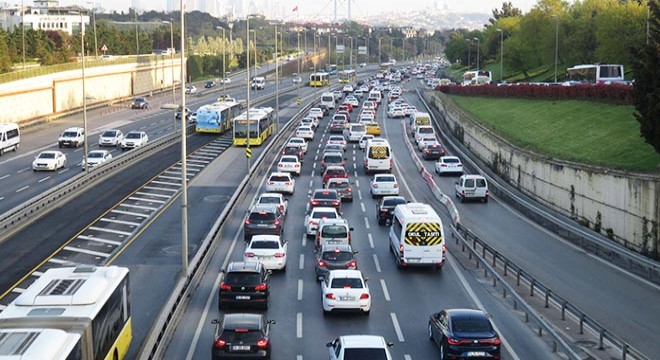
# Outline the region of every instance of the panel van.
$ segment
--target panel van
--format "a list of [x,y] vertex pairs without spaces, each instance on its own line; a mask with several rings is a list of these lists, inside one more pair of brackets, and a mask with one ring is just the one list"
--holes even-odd
[[18,124],[14,123],[7,123],[3,124],[0,124],[0,156],[4,154],[7,151],[17,151],[20,145],[20,130]]
[[366,174],[370,174],[372,172],[380,171],[391,172],[392,166],[392,158],[390,145],[385,139],[375,138],[374,139],[368,140],[366,146],[364,160],[364,165]]
[[439,216],[430,205],[422,203],[409,203],[396,206],[389,232],[390,249],[394,256],[397,267],[426,266],[440,269],[444,264],[446,246],[445,246],[443,225]]

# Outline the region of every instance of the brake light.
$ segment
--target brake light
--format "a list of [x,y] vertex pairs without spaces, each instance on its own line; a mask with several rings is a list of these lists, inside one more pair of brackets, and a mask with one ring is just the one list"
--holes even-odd
[[273,185],[275,183],[273,181],[269,181],[268,183],[269,185]]
[[267,284],[263,283],[261,284],[260,284],[256,286],[255,285],[255,290],[258,291],[266,291],[267,289]]
[[237,328],[233,330],[237,333],[246,333],[250,331],[246,328]]
[[278,167],[283,167],[283,164],[279,163],[278,162]]
[[246,219],[245,222],[245,224],[249,225],[251,222],[249,219]]
[[244,258],[245,257],[251,258],[255,256],[255,254],[251,252],[245,252],[244,254]]
[[284,205],[279,205],[279,209],[283,211],[284,209]]
[[338,201],[333,201],[333,205],[338,206],[339,206],[340,202]]
[[404,245],[402,244],[400,244],[399,249],[400,257],[402,257],[403,259],[404,253]]
[[257,347],[260,349],[265,349],[268,347],[269,341],[268,339],[262,338],[257,341]]
[[282,258],[286,255],[283,253],[275,253],[274,256],[276,258]]
[[487,189],[485,195],[487,197],[489,196],[489,192]]
[[292,185],[292,183],[290,182],[286,182],[285,185],[288,186]]
[[317,205],[320,203],[318,201],[314,200],[312,200],[311,203],[313,205]]
[[347,266],[350,269],[355,269],[357,265],[356,266],[356,262],[354,259],[353,261],[349,262]]
[[220,288],[222,290],[231,291],[232,289],[232,287],[231,286],[224,283],[221,283]]
[[280,220],[276,220],[274,224],[276,226],[280,225]]
[[379,187],[377,183],[374,183],[373,186],[374,188],[378,188]]
[[222,338],[219,338],[214,341],[214,348],[219,349],[223,348],[226,344],[226,340]]
[[352,188],[347,188],[346,191],[348,192],[352,192]]
[[392,186],[395,188],[398,188],[399,184],[398,186],[398,183],[396,183]]
[[360,300],[364,300],[369,299],[369,294],[367,293],[363,293],[362,295],[361,293]]
[[496,337],[496,338],[481,340],[480,342],[484,344],[499,345],[501,344],[501,341],[499,337]]
[[336,299],[335,294],[331,293],[327,294],[324,296],[328,299],[332,299],[332,300]]
[[321,260],[318,261],[318,266],[321,267],[327,267],[327,263],[325,261]]
[[469,340],[460,340],[451,338],[447,338],[447,343],[450,345],[455,345],[468,344],[472,342]]

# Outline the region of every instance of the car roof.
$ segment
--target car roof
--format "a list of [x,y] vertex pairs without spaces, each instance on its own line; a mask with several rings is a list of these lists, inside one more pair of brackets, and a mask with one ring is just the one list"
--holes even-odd
[[260,195],[260,199],[262,197],[276,197],[283,198],[283,195],[279,193],[269,192],[265,192]]
[[328,184],[331,183],[349,183],[349,179],[347,178],[332,178],[328,180]]
[[227,269],[227,272],[256,272],[260,271],[262,266],[260,262],[248,262],[239,261],[235,262],[231,262],[228,266]]
[[260,234],[262,235],[253,235],[251,238],[250,242],[257,240],[262,241],[275,241],[279,242],[280,238],[280,236],[276,235]]
[[488,315],[481,310],[473,309],[447,309],[446,311],[451,319],[488,319]]
[[337,194],[337,191],[334,189],[315,189],[312,196],[316,195],[318,193],[325,193],[323,192],[333,193]]
[[256,326],[257,329],[261,328],[263,316],[262,314],[250,313],[231,313],[224,315],[224,326],[238,327],[242,325],[249,325],[249,327],[255,328]]
[[258,212],[262,211],[269,212],[276,212],[278,208],[277,204],[265,203],[256,203],[252,208],[250,212]]
[[382,336],[368,335],[346,335],[340,337],[340,340],[343,344],[344,348],[387,348],[387,344]]
[[337,212],[335,208],[333,207],[315,207],[313,208],[312,208],[311,212],[319,212],[323,211],[324,212]]
[[290,173],[284,172],[273,172],[269,175],[272,177],[273,176],[286,176],[291,177]]
[[348,252],[352,252],[352,249],[351,245],[343,243],[336,243],[332,244],[328,243],[324,243],[321,247],[321,252],[333,252],[336,250]]
[[294,155],[282,155],[281,158],[282,159],[286,158],[291,159],[295,159],[296,161],[300,161],[299,160],[298,156]]
[[341,269],[343,270],[331,270],[329,274],[331,277],[336,278],[353,278],[362,277],[362,274],[360,270],[345,270]]
[[333,166],[328,166],[326,169],[326,173],[329,170],[338,170],[340,169],[346,171],[344,167],[343,166],[331,165]]

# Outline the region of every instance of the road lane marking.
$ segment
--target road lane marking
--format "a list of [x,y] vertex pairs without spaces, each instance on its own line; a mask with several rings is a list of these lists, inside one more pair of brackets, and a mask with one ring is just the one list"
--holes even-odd
[[297,298],[298,301],[301,301],[303,297],[303,280],[301,279],[298,280]]
[[4,200],[6,198],[4,197],[0,197],[0,201]]
[[24,168],[17,171],[17,173],[21,173],[26,171],[31,169],[29,168],[29,166],[28,168]]
[[[377,255],[377,254],[374,253],[373,256],[374,261],[376,270],[377,272],[381,272],[381,269]],[[382,280],[381,281],[382,283]]]
[[313,180],[310,180],[309,186],[310,188],[313,187]]
[[391,300],[389,292],[384,279],[380,279],[380,281],[385,300],[389,302]]
[[22,187],[16,190],[16,193],[18,193],[25,190],[29,188],[29,185]]
[[0,176],[0,180],[6,179],[7,178],[11,176],[8,174],[6,175],[5,175],[1,177]]
[[368,237],[369,244],[372,249],[375,248],[373,240],[373,237],[371,233],[367,233]]
[[313,169],[315,169],[317,164],[316,162],[314,163],[313,164]]
[[297,338],[302,338],[303,336],[303,314],[300,312],[297,313],[296,324],[296,334]]
[[305,256],[304,254],[300,254],[299,261],[299,269],[302,270],[304,269],[304,260]]
[[302,247],[305,247],[307,242],[307,235],[308,234],[304,233],[302,235]]
[[366,210],[365,206],[363,202],[360,203],[362,212],[366,212]]
[[[303,360],[303,356],[301,355],[297,355],[296,360]],[[2,310],[1,308],[0,310]]]
[[404,360],[412,360],[412,359],[411,355],[407,354],[404,354]]
[[365,225],[366,229],[370,229],[369,221],[367,217],[364,217]]
[[38,181],[40,183],[48,180],[49,178],[50,180],[50,176],[48,176]]
[[399,342],[405,342],[405,338],[404,337],[395,313],[391,313],[391,319]]
[[356,179],[358,177],[358,173],[356,169],[354,172],[354,175]]
[[86,254],[99,257],[103,257],[106,258],[110,256],[111,254],[80,248],[73,247],[69,246],[65,246],[67,247],[64,247],[64,250]]

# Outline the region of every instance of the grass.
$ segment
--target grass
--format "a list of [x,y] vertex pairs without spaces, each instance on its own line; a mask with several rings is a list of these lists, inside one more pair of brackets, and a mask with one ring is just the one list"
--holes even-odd
[[476,116],[481,122],[520,147],[541,153],[556,158],[582,163],[606,166],[620,169],[649,172],[659,172],[660,155],[640,137],[639,125],[633,115],[634,108],[630,106],[621,106],[577,100],[561,101],[469,97],[453,95],[449,97],[459,106]]

